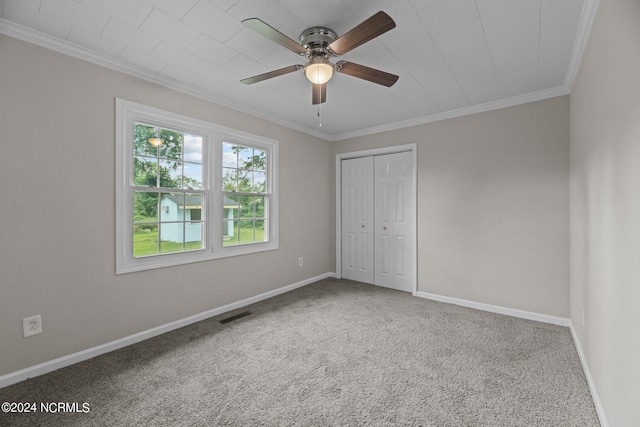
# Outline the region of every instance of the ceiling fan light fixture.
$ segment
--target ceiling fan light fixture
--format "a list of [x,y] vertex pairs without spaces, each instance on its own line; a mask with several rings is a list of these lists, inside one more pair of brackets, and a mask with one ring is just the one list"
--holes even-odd
[[333,75],[335,68],[333,63],[323,57],[318,56],[311,59],[306,65],[304,69],[304,73],[308,80],[314,84],[324,84],[330,80]]

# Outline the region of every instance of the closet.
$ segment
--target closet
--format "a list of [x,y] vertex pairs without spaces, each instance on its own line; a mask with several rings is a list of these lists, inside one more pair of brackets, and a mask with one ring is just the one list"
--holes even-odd
[[348,279],[414,293],[416,277],[416,220],[415,181],[413,151],[401,152],[341,159],[341,230],[340,234],[341,256],[341,277]]

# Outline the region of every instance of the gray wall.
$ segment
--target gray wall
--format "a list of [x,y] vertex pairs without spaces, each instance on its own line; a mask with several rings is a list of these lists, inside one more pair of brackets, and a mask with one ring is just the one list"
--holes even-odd
[[[332,271],[330,228],[330,143],[317,138],[107,69],[0,35],[0,143],[2,156],[0,171],[0,337],[0,375],[88,348]],[[114,274],[115,205],[114,114],[116,97],[122,98],[279,140],[280,226],[280,250],[118,276]],[[27,339],[22,337],[21,318],[41,313],[44,333]],[[305,256],[304,268],[298,268],[298,256]]]
[[[640,50],[640,3],[636,0],[602,1],[570,101],[565,97],[330,144],[297,132],[171,90],[0,35],[0,181],[0,293],[0,375],[56,358],[333,270],[335,213],[334,155],[338,153],[414,142],[418,144],[419,291],[449,296],[564,317],[570,315],[611,426],[640,425],[637,404],[640,400],[640,285],[640,142]],[[114,97],[120,97],[280,140],[280,250],[276,251],[119,276],[114,275]],[[39,313],[43,316],[44,334],[22,339],[20,318]],[[569,138],[571,143],[571,234],[569,239]],[[297,256],[305,256],[305,268],[297,269]]]
[[571,317],[610,426],[640,426],[638,406],[640,402],[640,82],[640,2],[636,0],[601,0],[599,9],[571,96],[571,288]]
[[332,154],[417,142],[418,191],[418,291],[425,292],[566,318],[569,314],[568,269],[568,226],[569,100],[568,96],[332,143]]
[[[569,316],[568,283],[568,226],[569,98],[563,97],[330,144],[302,133],[32,45],[0,35],[0,94],[0,126],[5,157],[0,173],[2,200],[19,216],[0,215],[0,266],[3,297],[0,301],[0,375],[59,357],[334,270],[335,266],[335,153],[414,142],[418,144],[418,221],[419,291],[432,293],[562,317]],[[276,251],[118,276],[114,272],[114,97],[119,97],[280,140],[280,250]],[[44,334],[22,339],[20,318],[39,313],[43,316]],[[305,268],[297,268],[297,256],[305,256]]]

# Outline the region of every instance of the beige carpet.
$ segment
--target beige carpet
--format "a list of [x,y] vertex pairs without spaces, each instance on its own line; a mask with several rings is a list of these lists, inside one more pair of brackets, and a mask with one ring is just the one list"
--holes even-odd
[[[499,315],[413,297],[409,294],[343,280],[328,279],[294,291],[28,381],[0,389],[0,402],[67,402],[88,403],[88,413],[22,414],[0,414],[0,426],[333,426],[599,426],[598,419],[568,328]],[[253,314],[223,325],[218,321],[247,310]]]

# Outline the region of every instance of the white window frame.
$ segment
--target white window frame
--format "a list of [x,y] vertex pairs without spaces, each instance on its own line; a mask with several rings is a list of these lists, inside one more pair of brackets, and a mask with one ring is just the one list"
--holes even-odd
[[[116,274],[120,274],[254,253],[278,249],[278,182],[277,178],[278,148],[278,141],[156,108],[116,98]],[[138,122],[203,136],[203,160],[204,220],[206,224],[203,234],[204,249],[134,258],[133,250],[133,125]],[[224,247],[223,240],[222,144],[223,142],[231,142],[246,146],[264,149],[267,153],[266,194],[269,198],[268,211],[268,241]]]

